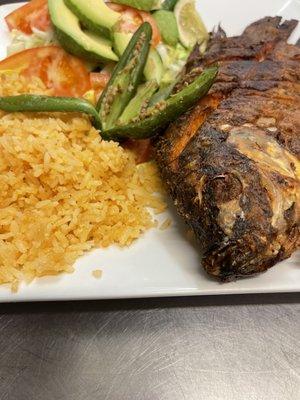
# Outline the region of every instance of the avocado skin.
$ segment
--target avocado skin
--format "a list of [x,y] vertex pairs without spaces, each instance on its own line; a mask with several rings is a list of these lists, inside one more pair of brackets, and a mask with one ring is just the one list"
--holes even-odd
[[99,63],[100,64],[104,64],[112,61],[111,59],[101,56],[95,52],[86,50],[80,45],[70,36],[65,33],[55,26],[54,27],[56,37],[63,48],[68,52],[83,59]]
[[175,6],[178,1],[179,0],[165,0],[162,5],[162,9],[168,10],[172,11],[173,10]]
[[83,25],[89,30],[101,36],[103,36],[109,39],[111,39],[111,33],[109,29],[107,28],[94,23],[88,18],[84,15],[84,14],[72,1],[68,0],[64,0],[64,2],[69,9],[75,14]]
[[153,8],[156,2],[155,0],[115,0],[114,2],[118,4],[125,5],[138,9],[144,11],[151,11]]

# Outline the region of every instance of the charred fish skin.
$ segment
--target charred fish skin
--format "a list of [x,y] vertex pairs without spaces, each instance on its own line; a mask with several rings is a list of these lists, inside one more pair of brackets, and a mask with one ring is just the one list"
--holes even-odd
[[181,84],[192,79],[207,66],[219,62],[219,75],[208,96],[200,101],[195,107],[172,124],[157,143],[157,158],[162,174],[179,213],[195,233],[203,253],[203,265],[208,273],[222,281],[226,281],[263,272],[279,261],[289,256],[300,246],[300,48],[285,43],[298,22],[294,21],[281,22],[281,17],[267,17],[250,25],[240,37],[226,38],[224,32],[219,30],[212,38],[207,54],[203,57],[194,51],[190,58]]

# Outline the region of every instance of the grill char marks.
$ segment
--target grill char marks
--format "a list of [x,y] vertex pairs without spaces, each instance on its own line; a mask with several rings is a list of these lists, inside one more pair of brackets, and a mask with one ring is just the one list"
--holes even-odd
[[254,23],[239,37],[228,38],[220,28],[213,36],[204,58],[195,50],[188,61],[184,75],[176,90],[199,74],[207,66],[218,62],[220,68],[218,77],[209,94],[192,109],[171,125],[157,143],[157,157],[165,181],[180,214],[194,231],[204,255],[203,264],[208,273],[222,280],[228,280],[264,271],[279,261],[290,256],[300,244],[299,222],[300,210],[300,48],[285,43],[298,22],[294,21],[281,22],[280,17],[268,17]]

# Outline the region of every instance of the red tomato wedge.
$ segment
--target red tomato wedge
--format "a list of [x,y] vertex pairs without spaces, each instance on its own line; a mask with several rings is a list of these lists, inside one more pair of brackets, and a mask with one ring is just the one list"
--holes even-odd
[[102,71],[98,72],[91,72],[90,75],[90,80],[92,88],[95,92],[96,102],[99,98],[104,89],[109,81],[109,80],[111,76],[111,69],[107,69],[105,67]]
[[108,83],[111,76],[111,71],[105,68],[99,72],[91,72],[90,75],[90,79],[92,87],[96,89],[97,88],[104,88],[107,84]]
[[33,27],[38,29],[42,31],[46,31],[51,24],[50,19],[48,8],[48,4],[47,0],[31,0],[30,2],[19,8],[14,11],[4,18],[10,30],[14,29],[18,29],[27,34],[31,34]]
[[142,11],[139,11],[139,13],[143,21],[143,22],[147,22],[151,25],[152,29],[152,46],[155,47],[161,42],[161,36],[156,22],[150,13]]
[[161,42],[161,36],[156,22],[150,13],[138,10],[134,8],[127,6],[117,4],[113,3],[107,3],[107,7],[108,6],[115,11],[120,13],[121,15],[120,21],[117,22],[119,28],[121,32],[128,33],[134,33],[137,29],[143,22],[147,22],[151,24],[152,30],[152,46],[155,47]]
[[0,70],[18,70],[20,74],[29,78],[38,77],[43,81],[47,88],[53,88],[55,96],[65,96],[80,97],[91,88],[89,73],[87,69],[81,60],[65,52],[62,48],[55,46],[46,46],[25,50],[15,54],[5,59],[0,62]]

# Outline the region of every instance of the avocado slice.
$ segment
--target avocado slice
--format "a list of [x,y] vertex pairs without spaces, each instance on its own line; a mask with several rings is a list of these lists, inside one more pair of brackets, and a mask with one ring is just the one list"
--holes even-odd
[[144,75],[147,81],[154,80],[159,84],[161,83],[162,75],[163,77],[164,69],[163,64],[160,56],[156,49],[152,48],[150,48],[150,49],[144,71]]
[[73,54],[84,59],[101,63],[105,63],[109,61],[118,61],[118,56],[113,52],[110,41],[82,30],[79,20],[69,9],[65,4],[63,0],[48,0],[48,4],[51,20],[54,26],[57,38],[63,48]]
[[[154,48],[150,48],[147,60],[144,71],[144,75],[147,81],[151,81],[153,80],[160,84],[164,71],[163,63],[159,54]],[[114,49],[119,56],[123,53],[127,46],[132,36],[132,33],[124,33],[115,31],[113,34],[114,42]]]
[[121,56],[125,50],[130,41],[132,37],[132,33],[127,33],[116,31],[114,31],[113,34],[113,48],[115,52],[116,52],[118,56]]
[[167,44],[171,46],[176,46],[179,40],[179,36],[177,24],[176,19],[173,12],[165,10],[160,10],[153,13],[153,18],[154,18],[156,22],[162,37],[163,41]]
[[83,25],[89,30],[103,36],[110,38],[110,32],[112,28],[120,17],[120,14],[116,12],[111,9],[105,4],[103,0],[63,0],[68,7],[78,18]]

